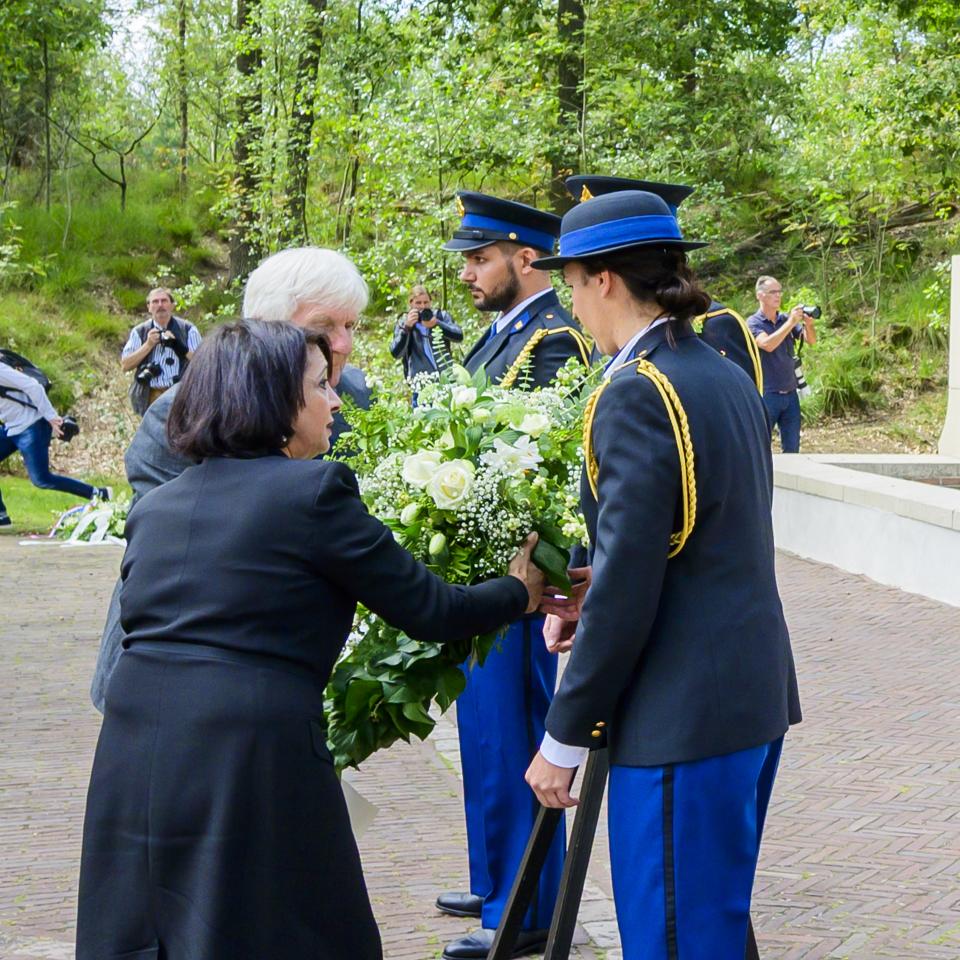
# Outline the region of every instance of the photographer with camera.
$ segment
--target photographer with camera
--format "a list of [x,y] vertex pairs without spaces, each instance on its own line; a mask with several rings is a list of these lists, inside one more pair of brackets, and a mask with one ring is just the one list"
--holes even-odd
[[762,276],[757,279],[755,290],[760,309],[746,320],[760,350],[764,388],[763,399],[767,412],[771,438],[775,426],[779,426],[782,453],[798,453],[800,444],[801,413],[797,387],[806,389],[794,350],[794,343],[798,343],[798,355],[803,343],[814,345],[817,339],[814,322],[821,314],[820,307],[799,305],[792,308],[788,314],[780,311],[782,287],[774,277]]
[[[436,373],[439,368],[436,352],[438,348],[444,350],[447,358],[452,359],[451,343],[463,341],[463,332],[446,311],[433,309],[431,297],[426,287],[422,285],[415,285],[410,291],[408,301],[409,311],[397,321],[391,346],[391,354],[402,361],[405,377],[409,380],[422,373]],[[432,330],[439,326],[443,337],[435,337]]]
[[[88,499],[110,500],[110,490],[106,487],[96,487],[70,477],[52,474],[49,464],[49,447],[52,436],[68,443],[80,430],[72,416],[60,417],[49,401],[45,389],[38,380],[0,360],[0,463],[16,450],[20,451],[31,482],[38,488],[58,490]],[[8,526],[12,522],[0,496],[0,526]]]
[[147,296],[147,307],[151,319],[133,328],[121,356],[121,367],[124,372],[136,371],[133,383],[130,388],[130,397],[134,410],[142,416],[153,402],[168,389],[179,381],[188,363],[201,341],[201,337],[196,327],[188,321],[173,314],[173,296],[168,288],[155,288]]

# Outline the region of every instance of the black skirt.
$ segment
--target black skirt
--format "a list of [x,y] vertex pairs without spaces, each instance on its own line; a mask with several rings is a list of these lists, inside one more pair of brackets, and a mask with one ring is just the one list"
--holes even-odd
[[283,956],[297,960],[381,960],[382,951],[342,793],[325,745],[322,688],[315,677],[271,658],[174,643],[135,645],[124,653],[111,680],[87,799],[80,878],[76,955],[79,960],[262,960]]

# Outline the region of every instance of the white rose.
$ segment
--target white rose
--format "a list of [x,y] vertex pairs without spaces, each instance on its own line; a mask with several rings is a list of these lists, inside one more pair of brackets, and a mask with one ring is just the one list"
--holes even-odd
[[426,490],[440,509],[455,510],[467,499],[473,487],[475,468],[469,460],[452,460],[440,465],[433,474],[427,484]]
[[455,409],[472,406],[476,402],[477,396],[477,391],[475,387],[461,386],[455,386],[451,393],[453,410]]
[[521,433],[526,434],[535,439],[551,426],[549,418],[543,414],[538,412],[534,412],[525,415],[522,419],[518,428]]
[[424,488],[436,470],[441,460],[441,455],[438,451],[424,450],[411,455],[404,459],[402,471],[403,480],[407,483],[418,488]]
[[490,419],[494,414],[488,409],[484,407],[478,407],[472,411],[471,415],[474,422],[482,424]]

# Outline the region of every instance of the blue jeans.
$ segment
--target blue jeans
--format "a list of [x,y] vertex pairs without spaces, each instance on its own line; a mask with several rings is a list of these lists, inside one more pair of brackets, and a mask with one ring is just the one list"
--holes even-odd
[[52,435],[52,428],[46,420],[40,419],[15,437],[9,437],[4,428],[0,425],[0,463],[16,450],[20,451],[30,479],[35,486],[42,489],[53,489],[90,499],[95,495],[96,489],[91,485],[69,477],[52,474],[49,465],[49,446]]
[[782,453],[798,453],[800,444],[801,412],[799,398],[796,390],[785,394],[775,393],[764,393],[763,400],[767,410],[771,437],[775,426],[779,426]]

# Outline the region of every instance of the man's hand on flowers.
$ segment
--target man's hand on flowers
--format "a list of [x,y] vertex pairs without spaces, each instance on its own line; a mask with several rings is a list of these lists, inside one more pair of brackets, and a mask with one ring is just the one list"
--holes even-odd
[[575,621],[579,619],[582,604],[592,579],[592,566],[587,566],[568,569],[568,576],[572,583],[573,587],[571,594],[567,596],[554,587],[549,586],[544,589],[544,595],[540,607],[540,612],[558,617],[564,620]]

